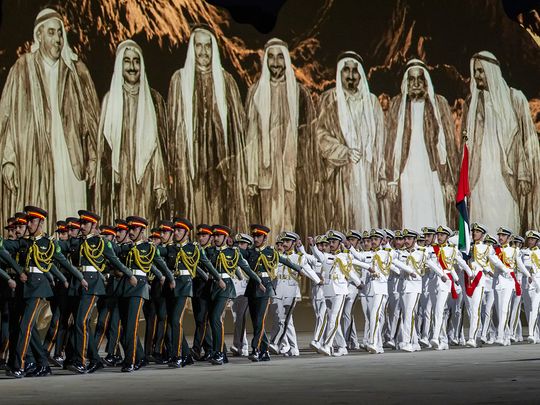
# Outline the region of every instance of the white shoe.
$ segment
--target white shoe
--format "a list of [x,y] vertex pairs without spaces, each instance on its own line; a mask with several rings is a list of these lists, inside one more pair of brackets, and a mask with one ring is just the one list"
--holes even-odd
[[353,350],[359,350],[361,346],[360,345],[358,342],[354,342],[350,345],[350,349]]
[[490,345],[494,344],[495,341],[493,337],[489,338],[486,342],[486,344]]
[[429,342],[428,338],[424,338],[419,340],[419,345],[422,347],[427,348],[431,348],[432,346]]
[[474,341],[476,340],[470,339],[466,342],[466,345],[467,347],[476,348],[477,346],[476,342]]
[[487,344],[488,342],[487,338],[484,336],[483,336],[479,338],[481,339],[480,340],[482,344]]
[[276,355],[280,354],[278,346],[274,344],[269,344],[268,346],[269,350],[271,353]]
[[441,342],[440,346],[439,344],[439,349],[442,350],[449,350],[449,346],[448,343],[444,342]]
[[341,347],[337,349],[339,350],[333,352],[333,356],[336,357],[340,357],[348,354],[348,352],[346,348]]
[[438,349],[440,344],[439,340],[435,339],[431,339],[430,342],[429,342],[432,347],[436,350]]
[[422,348],[421,347],[417,342],[416,344],[411,345],[413,346],[413,351],[421,351]]
[[372,354],[376,354],[378,352],[377,348],[374,345],[368,344],[366,346],[367,351]]
[[535,344],[537,343],[537,339],[533,336],[529,336],[527,339],[527,342],[531,344]]
[[504,346],[505,344],[503,339],[496,339],[494,342],[495,346],[496,345]]
[[283,347],[279,350],[280,354],[284,354],[287,353],[291,350],[291,346],[288,345]]
[[321,344],[318,342],[314,340],[312,342],[311,340],[310,347],[313,349],[317,352],[319,352],[320,348],[321,348]]
[[450,345],[455,346],[459,346],[459,341],[455,339],[450,339]]
[[386,342],[386,347],[394,349],[396,348],[396,345],[394,341],[392,340],[390,340]]
[[298,349],[295,349],[291,348],[289,352],[292,357],[296,357],[300,356],[300,353]]
[[401,348],[402,351],[409,352],[413,352],[414,350],[412,344],[408,343],[407,344],[403,344]]
[[325,346],[320,347],[320,349],[318,351],[319,353],[327,356],[331,356],[332,354],[331,348],[330,347],[325,345]]
[[246,349],[242,349],[242,354],[241,352],[242,357],[248,357],[249,355],[249,351],[246,347]]

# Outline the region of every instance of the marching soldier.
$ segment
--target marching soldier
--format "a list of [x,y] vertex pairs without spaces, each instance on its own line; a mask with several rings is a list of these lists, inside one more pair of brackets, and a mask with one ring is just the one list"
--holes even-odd
[[521,296],[521,286],[516,275],[518,271],[526,275],[527,279],[532,282],[531,275],[525,267],[521,258],[520,249],[509,244],[512,231],[504,227],[500,227],[497,232],[500,246],[495,246],[495,252],[504,266],[496,269],[494,285],[495,287],[495,300],[498,317],[497,330],[495,344],[503,346],[510,345],[510,336],[507,332],[509,327],[508,323],[510,316],[509,312],[512,296],[515,292],[516,296]]
[[[244,274],[240,268],[240,274],[237,273],[237,277],[233,278],[236,295],[231,306],[231,310],[234,324],[233,345],[231,347],[232,356],[242,356],[247,357],[249,354],[248,343],[246,331],[247,312],[248,306],[248,299],[244,296],[247,285],[247,275]],[[240,233],[235,236],[235,245],[243,255],[246,250],[253,245],[253,239],[249,234]]]
[[[71,261],[79,270],[87,287],[81,288],[81,280],[74,278],[71,283],[69,290],[69,296],[78,297],[77,310],[74,319],[74,332],[72,339],[73,355],[66,367],[71,371],[78,373],[92,373],[103,366],[93,334],[90,330],[90,316],[96,303],[97,297],[105,295],[105,286],[103,273],[109,264],[128,277],[132,277],[132,272],[123,265],[115,254],[111,242],[103,238],[99,232],[99,224],[100,216],[87,210],[79,210],[80,238],[71,239]],[[87,358],[90,362],[87,368]]]
[[538,246],[540,239],[540,232],[531,230],[526,233],[527,250],[524,254],[524,264],[531,274],[532,282],[526,284],[526,290],[524,296],[524,302],[527,302],[527,309],[526,313],[529,333],[527,340],[530,343],[535,344],[539,342],[538,321],[540,306],[540,249]]
[[[68,326],[62,320],[62,315],[68,310],[68,290],[63,283],[56,279],[53,288],[54,295],[49,299],[50,308],[52,315],[49,328],[46,335],[43,345],[51,361],[58,366],[63,366],[63,358],[61,354],[65,334]],[[66,221],[61,220],[56,222],[57,229],[55,231],[57,241],[62,253],[65,257],[67,253],[66,242],[69,238],[67,225]],[[55,347],[55,356],[49,356],[54,345]],[[69,277],[69,273],[65,276]]]
[[262,361],[269,361],[268,346],[269,342],[265,330],[265,323],[270,299],[275,294],[273,283],[277,266],[281,263],[294,270],[300,273],[301,267],[284,258],[273,248],[267,245],[270,231],[268,227],[261,225],[254,224],[250,226],[251,234],[254,240],[254,246],[246,251],[246,258],[251,268],[263,282],[258,283],[255,279],[250,279],[245,294],[248,299],[250,314],[253,326],[254,334],[251,344],[252,352],[249,357],[250,360],[255,362]]
[[454,300],[458,299],[461,289],[459,283],[459,277],[454,268],[456,265],[470,277],[472,277],[472,272],[467,264],[462,257],[457,247],[449,244],[448,239],[453,235],[453,231],[449,228],[445,226],[439,226],[436,231],[437,240],[437,244],[433,245],[433,251],[438,264],[439,269],[444,273],[445,277],[439,276],[438,280],[437,293],[434,304],[434,315],[432,335],[430,343],[436,350],[448,350],[448,340],[444,323],[444,312],[450,298]]
[[275,323],[272,331],[270,349],[277,354],[282,354],[286,356],[300,356],[293,316],[294,310],[297,303],[301,299],[300,282],[300,275],[305,276],[317,285],[321,280],[312,269],[307,258],[301,241],[299,235],[293,232],[284,232],[281,236],[280,240],[284,251],[284,257],[295,263],[301,267],[301,272],[297,274],[280,264],[277,270],[277,279],[275,291],[275,296],[273,300],[276,305]]
[[[66,259],[57,243],[43,233],[44,223],[48,212],[38,207],[28,206],[25,208],[26,218],[26,231],[29,238],[22,238],[10,242],[10,251],[18,253],[18,261],[20,266],[24,268],[24,274],[19,266],[12,267],[20,274],[19,278],[24,284],[23,293],[24,307],[20,321],[20,327],[16,344],[13,348],[13,354],[10,358],[6,374],[18,378],[26,376],[44,376],[52,374],[48,363],[48,356],[44,349],[36,327],[37,313],[43,299],[46,299],[54,295],[48,279],[45,275],[50,271],[58,278],[67,283],[66,278],[53,266],[53,261],[67,270],[75,277],[82,281],[82,276]],[[30,373],[25,371],[25,363],[29,345],[38,366]],[[87,282],[81,281],[82,288],[88,288]]]
[[176,368],[184,367],[193,363],[188,344],[183,333],[183,322],[187,299],[193,296],[193,280],[196,276],[200,265],[204,267],[206,271],[210,272],[223,289],[225,284],[206,256],[205,251],[197,243],[190,240],[189,235],[193,228],[191,222],[184,218],[175,218],[173,222],[174,237],[174,243],[168,246],[166,259],[168,266],[172,270],[174,278],[171,289],[165,292],[168,318],[168,325],[171,330],[171,358],[168,363],[169,367]]
[[[328,356],[341,356],[347,354],[346,343],[340,331],[341,320],[345,297],[349,292],[348,284],[350,279],[358,288],[362,283],[353,266],[354,265],[367,269],[369,266],[364,263],[353,258],[352,252],[343,252],[342,245],[346,238],[341,232],[335,231],[327,231],[326,238],[329,244],[329,253],[324,253],[319,250],[316,245],[312,244],[312,250],[314,255],[322,264],[322,272],[324,280],[324,292],[327,310],[326,315],[326,323],[324,332],[319,340],[312,344],[312,347],[321,354]],[[339,347],[337,351],[333,352],[333,347],[336,336],[340,336],[337,344]]]
[[[318,283],[313,283],[311,290],[311,302],[315,315],[315,327],[313,339],[310,344],[311,347],[315,346],[320,339],[321,339],[325,329],[326,323],[326,312],[327,310],[324,292],[324,279],[322,273],[322,262],[318,260],[314,255],[313,257],[315,261],[313,267],[315,272],[321,281]],[[329,253],[328,241],[326,239],[326,235],[319,235],[315,238],[314,242],[317,247],[317,249],[323,253]]]
[[209,318],[212,331],[213,341],[213,352],[210,362],[215,365],[221,365],[227,361],[224,337],[223,314],[228,301],[236,297],[235,287],[233,280],[239,272],[238,267],[254,282],[261,285],[261,279],[252,270],[240,251],[237,247],[227,246],[227,241],[231,233],[231,229],[225,226],[219,225],[213,225],[213,246],[206,249],[208,258],[218,273],[218,277],[214,277],[211,293],[211,298],[209,312]]
[[477,347],[477,337],[482,328],[481,327],[480,311],[486,284],[492,280],[486,280],[486,273],[492,273],[492,268],[502,266],[502,264],[496,255],[492,246],[483,242],[484,237],[487,233],[486,227],[481,224],[475,223],[471,225],[473,244],[471,248],[471,257],[470,266],[472,273],[472,278],[465,273],[465,304],[469,320],[469,335],[466,344],[469,347]]
[[129,228],[129,237],[132,241],[133,245],[124,245],[123,249],[126,254],[125,263],[132,275],[125,273],[121,284],[122,296],[119,303],[122,322],[123,334],[124,362],[121,372],[133,372],[141,367],[141,362],[144,358],[144,351],[138,338],[139,328],[139,321],[144,301],[149,299],[149,290],[148,275],[151,271],[164,283],[166,277],[174,288],[174,278],[154,245],[146,240],[145,230],[148,226],[147,219],[136,216],[126,218]]
[[[359,293],[359,288],[350,281],[348,286],[349,292],[346,297],[345,300],[342,318],[342,330],[348,349],[353,349],[355,350],[359,348],[359,344],[357,335],[357,331],[353,314],[354,307]],[[362,236],[359,231],[351,230],[347,234],[347,242],[354,248],[358,250]]]
[[[207,272],[203,271],[198,273],[193,280],[193,292],[192,303],[193,313],[195,320],[195,329],[193,342],[191,353],[194,359],[198,361],[205,361],[209,360],[212,349],[212,337],[208,319],[208,314],[211,284],[208,281],[208,277]],[[211,226],[207,224],[199,224],[197,227],[197,236],[199,245],[203,250],[211,245],[213,232]],[[202,353],[203,348],[205,353]]]

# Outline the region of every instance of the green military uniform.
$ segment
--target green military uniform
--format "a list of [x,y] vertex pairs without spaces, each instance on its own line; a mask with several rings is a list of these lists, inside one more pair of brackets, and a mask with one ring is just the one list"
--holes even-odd
[[[111,340],[111,329],[113,330],[112,335],[114,336],[112,340],[117,341],[114,338],[118,332],[118,327],[119,320],[117,304],[118,299],[114,295],[116,287],[118,283],[115,267],[107,263],[105,271],[105,295],[98,298],[97,307],[98,317],[94,334],[94,338],[98,352],[106,336],[108,338],[106,350],[108,354],[104,361],[109,365],[114,365],[114,357],[116,346]],[[113,238],[110,242],[112,246],[112,250],[116,253],[118,249],[116,241],[114,239],[116,235],[116,228],[106,225],[100,225],[100,235],[103,237],[112,236]],[[109,349],[110,344],[113,348],[110,352]]]
[[[80,279],[76,278],[72,279],[68,295],[78,297],[78,305],[74,325],[73,344],[74,352],[71,360],[70,370],[84,373],[88,354],[90,365],[87,371],[92,371],[101,365],[101,360],[95,340],[89,326],[91,314],[98,296],[105,296],[105,278],[102,273],[106,270],[108,264],[128,277],[133,276],[132,272],[123,265],[115,254],[112,243],[96,233],[69,240],[74,252],[71,257],[73,265],[77,267],[88,285],[87,289],[82,288]],[[99,215],[82,209],[79,213],[81,224],[88,223],[97,223],[100,219]]]
[[[209,260],[215,268],[226,285],[225,289],[220,288],[218,284],[214,282],[212,286],[209,313],[209,318],[212,331],[213,341],[213,355],[210,360],[213,364],[218,365],[223,364],[226,358],[226,352],[224,340],[224,335],[223,314],[228,301],[232,299],[236,298],[236,291],[233,280],[239,267],[244,271],[255,284],[260,284],[261,280],[258,275],[253,272],[237,247],[230,247],[225,244],[219,247],[215,246],[207,248],[206,252]],[[213,231],[229,236],[231,232],[230,228],[225,226],[215,225]]]
[[[120,300],[120,312],[123,330],[124,365],[122,372],[130,372],[136,370],[144,357],[144,351],[139,341],[138,337],[139,319],[144,301],[149,299],[149,292],[148,275],[151,271],[159,278],[163,277],[162,272],[172,282],[173,278],[166,264],[160,255],[154,244],[149,242],[140,240],[132,245],[127,252],[126,259],[126,265],[133,273],[137,280],[137,284],[133,287],[129,282],[129,277],[123,277],[121,286],[122,296]],[[148,223],[144,218],[132,216],[127,218],[130,228],[135,230],[140,228],[140,232],[147,227]]]
[[[150,299],[144,303],[143,310],[146,323],[146,328],[144,349],[147,356],[152,355],[152,360],[157,363],[162,364],[163,360],[167,314],[166,300],[164,294],[165,287],[162,286],[160,280],[152,274],[149,274],[150,290]],[[160,227],[152,229],[152,235],[161,239],[161,229],[166,230],[173,230],[171,221],[160,221]],[[167,245],[159,242],[156,247],[161,257],[166,258],[167,254]]]
[[188,234],[193,228],[191,222],[184,218],[175,218],[173,222],[173,228],[185,229],[185,241],[174,243],[168,246],[167,253],[167,263],[170,269],[172,269],[175,281],[175,288],[172,290],[165,290],[165,294],[167,303],[168,323],[171,330],[171,359],[169,363],[169,367],[182,367],[192,362],[188,344],[183,334],[183,318],[186,302],[188,298],[193,296],[193,280],[196,276],[199,263],[217,280],[220,280],[220,276],[207,258],[204,250],[196,243],[189,241]]
[[[192,305],[195,324],[195,329],[192,349],[192,353],[197,360],[207,360],[210,356],[212,349],[212,336],[210,326],[209,328],[208,313],[212,284],[209,280],[207,274],[199,272],[193,279],[193,290]],[[203,234],[212,235],[212,227],[207,224],[199,224],[197,227],[197,235]],[[206,353],[202,357],[202,348]],[[202,250],[209,246],[201,246]]]
[[[29,238],[11,242],[17,243],[17,249],[19,257],[19,263],[25,270],[28,278],[24,286],[23,295],[25,303],[24,311],[20,323],[20,331],[13,361],[10,365],[10,375],[20,378],[23,374],[27,351],[30,346],[38,364],[38,368],[35,375],[46,375],[51,373],[48,364],[47,353],[43,348],[38,331],[35,327],[39,307],[43,299],[50,298],[53,294],[48,278],[44,275],[50,271],[54,272],[56,277],[62,278],[61,274],[53,265],[53,261],[64,268],[76,277],[83,277],[78,272],[68,261],[62,253],[60,247],[51,239],[43,234]],[[35,219],[45,220],[47,212],[39,208],[29,206],[24,208],[29,221]]]
[[[67,290],[65,283],[61,280],[57,278],[53,287],[53,296],[49,300],[50,308],[52,315],[50,323],[43,345],[45,351],[49,355],[54,345],[55,351],[53,361],[59,365],[63,364],[62,350],[65,334],[67,330],[67,324],[62,322],[63,315],[67,310],[67,305],[68,301],[67,294]],[[57,221],[57,226],[56,233],[67,232],[67,221]],[[57,243],[60,246],[62,254],[67,257],[67,246],[66,241],[58,240]],[[69,272],[63,275],[70,278]]]
[[[280,256],[278,252],[273,248],[268,246],[264,246],[259,248],[254,247],[246,250],[244,255],[251,268],[261,279],[266,290],[262,291],[254,280],[250,279],[246,288],[245,295],[248,299],[248,304],[254,331],[254,336],[251,343],[252,349],[252,354],[248,357],[253,361],[265,361],[269,360],[268,349],[268,339],[265,330],[265,321],[271,297],[275,294],[273,282],[275,278],[275,271],[279,262],[297,272],[301,272],[301,267]],[[253,236],[261,235],[268,235],[270,229],[261,225],[251,225],[251,231]]]

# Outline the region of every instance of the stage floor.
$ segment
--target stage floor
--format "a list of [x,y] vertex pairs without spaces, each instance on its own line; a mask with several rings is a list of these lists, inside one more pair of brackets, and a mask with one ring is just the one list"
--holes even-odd
[[[437,352],[429,349],[418,353],[407,353],[391,351],[381,355],[370,355],[364,352],[352,352],[347,356],[339,358],[326,358],[306,349],[298,359],[273,356],[269,363],[252,363],[245,358],[231,358],[228,366],[216,367],[203,362],[183,369],[170,369],[165,366],[152,365],[131,374],[123,374],[118,368],[101,370],[91,375],[76,375],[55,368],[51,377],[16,380],[0,375],[0,403],[73,403],[77,404],[142,403],[149,401],[154,403],[211,404],[278,404],[301,403],[305,405],[363,403],[371,402],[388,404],[451,403],[537,403],[540,396],[540,346],[521,343],[508,347],[486,347],[474,349],[452,347],[449,351]],[[311,335],[301,334],[301,347],[307,347]]]

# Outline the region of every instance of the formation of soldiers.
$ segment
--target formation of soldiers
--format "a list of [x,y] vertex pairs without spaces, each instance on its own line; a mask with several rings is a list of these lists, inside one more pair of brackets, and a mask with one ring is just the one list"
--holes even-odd
[[[502,226],[493,238],[484,225],[474,223],[472,229],[471,257],[465,259],[455,244],[455,232],[445,226],[421,229],[350,231],[345,234],[335,230],[308,239],[309,254],[295,231],[281,232],[272,247],[269,227],[251,224],[249,234],[234,234],[229,226],[200,224],[195,227],[186,217],[159,221],[159,226],[148,231],[148,221],[138,215],[116,220],[115,226],[100,225],[100,215],[86,210],[58,223],[54,238],[44,233],[48,211],[29,205],[9,219],[0,249],[2,318],[2,356],[7,375],[19,378],[51,375],[51,364],[81,374],[92,373],[102,368],[121,366],[122,372],[132,372],[152,362],[178,369],[205,360],[216,366],[228,363],[223,317],[230,301],[235,327],[231,354],[248,357],[252,362],[270,361],[270,352],[290,356],[300,356],[293,314],[300,295],[301,276],[312,280],[311,296],[316,323],[311,347],[325,356],[342,356],[360,348],[372,353],[383,353],[385,348],[412,352],[427,348],[446,351],[451,344],[473,347],[483,344],[507,345],[523,339],[520,320],[521,307],[525,310],[529,328],[528,343],[539,342],[538,321],[540,301],[540,232],[530,230],[523,239]],[[48,300],[53,315],[44,340],[40,336],[36,323],[44,300]],[[188,345],[183,326],[188,298],[191,302],[196,327],[192,347]],[[357,333],[353,313],[356,300],[360,300],[366,323],[362,340]],[[246,319],[248,308],[253,330],[250,351],[246,335]],[[90,322],[95,308],[99,314],[96,329],[92,330]],[[468,329],[464,327],[463,311],[467,313]],[[144,315],[146,331],[141,331],[140,322]],[[107,355],[102,359],[99,352],[103,347]],[[266,325],[269,314],[274,324]]]

